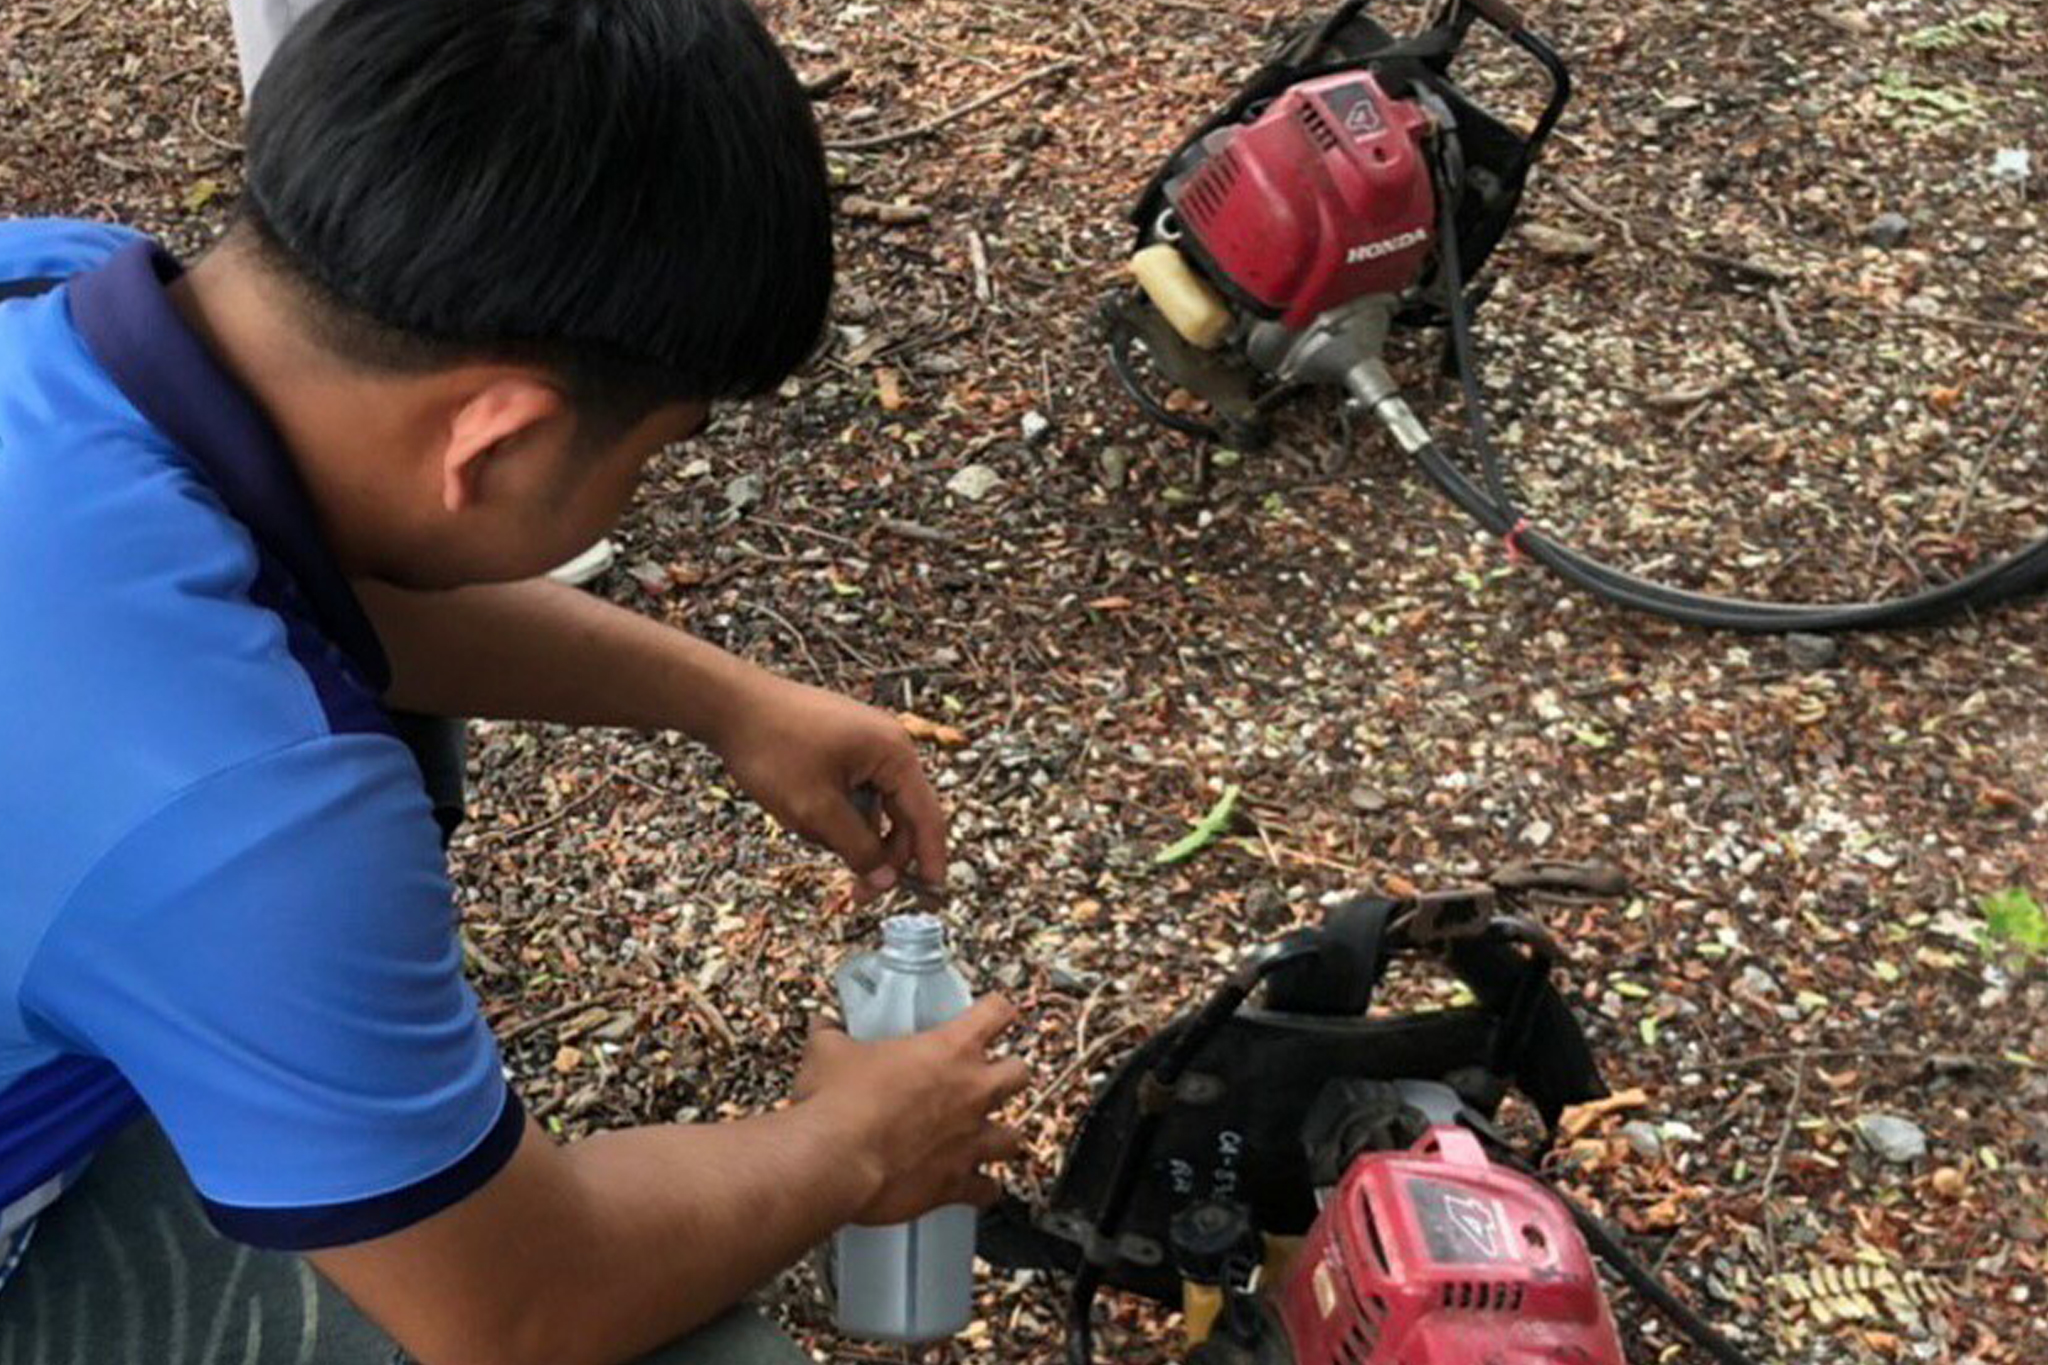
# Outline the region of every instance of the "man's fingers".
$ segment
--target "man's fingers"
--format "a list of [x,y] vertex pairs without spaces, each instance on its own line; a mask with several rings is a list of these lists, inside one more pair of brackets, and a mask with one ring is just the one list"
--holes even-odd
[[968,1010],[941,1026],[940,1031],[950,1034],[983,1052],[1016,1020],[1016,1008],[1004,997],[998,994],[990,994],[977,999]]
[[989,1128],[979,1140],[976,1165],[1012,1160],[1023,1153],[1025,1141],[1024,1135],[1019,1129],[1004,1125],[997,1125]]
[[946,880],[950,857],[947,836],[947,817],[936,793],[913,754],[892,773],[884,794],[891,819],[896,828],[910,831],[912,850],[920,876],[929,883],[940,886]]
[[1030,1083],[1031,1073],[1027,1064],[1019,1058],[1009,1058],[996,1063],[992,1068],[989,1080],[990,1107],[999,1106],[1026,1089]]
[[899,815],[895,814],[895,807],[891,802],[889,827],[883,839],[884,861],[890,866],[899,870],[908,868],[914,859],[913,832],[909,824]]
[[896,883],[897,871],[886,863],[882,842],[859,807],[848,797],[830,799],[812,816],[810,832],[812,837],[842,859],[859,875],[869,892],[887,890]]
[[820,1014],[812,1019],[807,1037],[806,1054],[809,1058],[821,1060],[839,1053],[851,1044],[851,1038],[837,1022]]

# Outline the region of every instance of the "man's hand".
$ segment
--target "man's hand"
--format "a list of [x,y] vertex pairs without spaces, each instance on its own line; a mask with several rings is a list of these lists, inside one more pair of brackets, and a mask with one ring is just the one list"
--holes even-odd
[[1028,1079],[1021,1061],[991,1061],[987,1050],[1015,1016],[1007,1003],[991,996],[941,1028],[900,1040],[863,1045],[829,1029],[815,1036],[798,1082],[798,1102],[779,1111],[733,1122],[629,1128],[559,1146],[530,1120],[515,1156],[482,1189],[428,1219],[380,1239],[313,1252],[312,1262],[416,1358],[432,1365],[617,1365],[712,1319],[747,1292],[848,1222],[879,1224],[904,1221],[945,1203],[982,1200],[993,1192],[979,1166],[1015,1154],[1020,1138],[988,1117]]
[[1028,1068],[1018,1059],[991,1060],[987,1050],[1016,1017],[1013,1007],[1000,996],[988,996],[945,1025],[907,1038],[860,1044],[833,1027],[815,1028],[795,1087],[799,1103],[843,1115],[847,1130],[866,1136],[862,1151],[848,1155],[872,1161],[878,1187],[852,1220],[861,1224],[884,1225],[906,1221],[947,1203],[992,1203],[998,1190],[981,1167],[1015,1156],[1022,1148],[1021,1133],[995,1122],[990,1115],[1029,1082]]
[[[943,883],[948,863],[946,818],[910,738],[893,715],[845,697],[756,670],[717,733],[707,737],[741,787],[788,828],[836,853],[859,875],[858,892],[864,898],[887,890],[912,869],[927,883]],[[863,791],[877,798],[866,811],[860,804]]]

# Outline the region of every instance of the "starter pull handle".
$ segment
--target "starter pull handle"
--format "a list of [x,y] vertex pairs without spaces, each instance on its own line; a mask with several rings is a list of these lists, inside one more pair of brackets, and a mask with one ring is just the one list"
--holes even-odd
[[1461,1126],[1445,1124],[1432,1127],[1413,1149],[1419,1153],[1439,1153],[1448,1164],[1468,1167],[1485,1168],[1490,1165],[1479,1139],[1474,1133]]

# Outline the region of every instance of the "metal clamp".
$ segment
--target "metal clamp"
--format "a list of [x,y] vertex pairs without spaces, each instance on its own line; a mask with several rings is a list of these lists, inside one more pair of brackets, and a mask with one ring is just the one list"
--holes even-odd
[[1483,936],[1494,921],[1497,902],[1495,890],[1489,886],[1469,886],[1417,894],[1411,901],[1412,907],[1399,916],[1392,927],[1400,931],[1411,945],[1420,947],[1440,945]]
[[1525,897],[1540,903],[1565,904],[1583,904],[1623,898],[1630,894],[1631,886],[1626,876],[1617,866],[1600,861],[1532,860],[1507,864],[1491,874],[1487,880],[1494,889],[1506,896]]

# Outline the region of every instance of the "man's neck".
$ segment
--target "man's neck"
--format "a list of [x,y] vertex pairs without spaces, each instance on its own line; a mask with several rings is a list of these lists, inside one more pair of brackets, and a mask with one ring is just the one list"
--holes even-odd
[[320,348],[293,311],[284,286],[242,245],[231,240],[205,255],[168,288],[171,305],[269,417],[307,491],[327,546],[346,574],[374,573],[377,537],[364,531],[377,525],[375,510],[396,472],[383,464],[407,448],[395,404],[379,385]]

